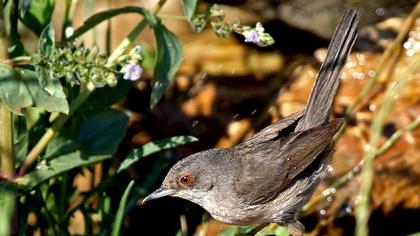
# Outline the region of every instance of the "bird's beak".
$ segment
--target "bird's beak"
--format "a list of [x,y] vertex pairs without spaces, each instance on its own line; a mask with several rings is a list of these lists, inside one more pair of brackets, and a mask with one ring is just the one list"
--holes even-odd
[[175,193],[175,190],[164,188],[166,187],[160,187],[160,188],[156,190],[147,196],[147,197],[143,199],[142,204],[143,204],[151,200],[157,199],[165,196],[169,196]]

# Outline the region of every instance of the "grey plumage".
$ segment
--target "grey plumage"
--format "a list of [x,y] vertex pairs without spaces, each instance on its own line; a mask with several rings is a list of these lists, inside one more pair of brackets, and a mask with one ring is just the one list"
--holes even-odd
[[334,135],[342,125],[342,120],[338,119],[328,122],[330,112],[334,98],[336,94],[342,69],[356,37],[356,31],[358,20],[358,14],[356,10],[350,10],[345,13],[329,47],[326,59],[322,65],[305,110],[287,117],[267,127],[256,134],[250,139],[232,148],[208,150],[194,154],[180,161],[173,166],[167,175],[161,187],[143,200],[145,201],[169,195],[186,199],[202,206],[216,219],[226,223],[242,225],[267,223],[272,222],[287,225],[292,235],[303,235],[304,226],[296,219],[295,214],[309,198],[320,181],[326,169],[326,162],[330,159],[333,149],[332,139]]

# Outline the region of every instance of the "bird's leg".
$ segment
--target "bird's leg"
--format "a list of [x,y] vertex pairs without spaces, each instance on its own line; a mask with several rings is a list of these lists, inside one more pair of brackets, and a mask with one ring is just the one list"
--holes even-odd
[[301,223],[296,219],[295,220],[287,223],[288,230],[290,235],[295,236],[303,236],[303,235],[305,228],[303,224]]
[[255,235],[261,230],[269,224],[270,223],[263,223],[265,224],[261,224],[252,229],[252,230],[245,235],[249,236],[253,236]]

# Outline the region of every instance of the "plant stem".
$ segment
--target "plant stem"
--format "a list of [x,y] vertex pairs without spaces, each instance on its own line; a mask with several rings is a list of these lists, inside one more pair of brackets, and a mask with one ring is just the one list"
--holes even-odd
[[[358,164],[345,174],[336,180],[335,180],[333,184],[323,191],[320,195],[316,196],[308,203],[302,208],[302,212],[308,212],[320,202],[330,196],[334,195],[337,189],[343,186],[352,179],[358,174],[359,174],[363,166],[363,160],[358,163]],[[388,151],[404,133],[412,131],[420,126],[420,118],[418,118],[405,127],[396,131],[377,151],[375,158],[382,155]]]
[[62,27],[61,34],[61,41],[64,41],[66,37],[65,30],[66,32],[67,27],[71,25],[71,20],[70,22],[69,16],[70,8],[72,0],[65,0],[64,3],[64,14]]
[[352,106],[347,109],[345,116],[345,120],[343,125],[334,137],[334,141],[338,139],[347,127],[349,120],[361,108],[365,101],[369,98],[368,94],[376,84],[378,81],[386,81],[389,77],[402,51],[402,47],[401,46],[406,38],[409,32],[413,26],[417,18],[420,14],[420,3],[419,1],[410,14],[405,20],[395,40],[387,47],[378,64],[375,69],[376,73],[366,84],[362,89]]
[[108,59],[108,61],[107,65],[111,65],[113,63],[117,60],[119,56],[121,56],[130,45],[134,42],[136,38],[144,29],[147,26],[148,22],[144,17],[141,22],[137,25],[135,27],[129,34],[118,46],[113,52]]
[[420,55],[416,55],[410,62],[408,66],[397,78],[395,85],[391,86],[386,93],[383,104],[373,120],[371,127],[372,136],[364,154],[364,161],[362,175],[362,181],[355,212],[356,220],[356,226],[355,235],[360,236],[367,236],[368,234],[369,209],[370,197],[374,174],[373,161],[379,150],[377,148],[381,138],[383,125],[390,112],[396,98],[401,92],[402,88],[406,85],[413,75],[420,67]]
[[159,18],[163,19],[167,19],[182,20],[187,20],[187,17],[182,15],[159,15]]
[[[13,115],[1,99],[0,100],[0,174],[7,177],[14,176],[15,172],[15,162],[13,140]],[[13,216],[15,211],[15,193],[11,190],[6,189],[4,186],[0,186],[0,235],[11,235],[12,229]],[[3,3],[0,3],[0,60],[4,60],[8,58],[8,38],[6,30],[6,24]]]
[[[143,18],[141,22],[134,27],[134,28],[129,34],[118,46],[113,52],[108,59],[108,63],[106,64],[110,65],[117,60],[119,56],[121,56],[130,45],[134,42],[136,38],[144,29],[147,26],[148,22],[146,18]],[[166,2],[166,0],[160,0],[154,8],[153,10],[153,14],[157,15],[163,6]]]

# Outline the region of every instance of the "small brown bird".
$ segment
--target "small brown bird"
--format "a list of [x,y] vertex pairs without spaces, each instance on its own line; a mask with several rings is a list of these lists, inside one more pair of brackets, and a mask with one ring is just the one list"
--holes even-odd
[[161,187],[145,198],[143,202],[166,196],[179,197],[188,200],[201,206],[211,214],[215,219],[226,223],[240,225],[262,224],[274,222],[283,225],[287,225],[290,233],[295,236],[302,235],[304,231],[304,227],[296,218],[295,214],[307,201],[322,178],[326,170],[327,163],[333,152],[332,138],[342,125],[342,119],[328,121],[332,105],[339,83],[341,72],[357,35],[357,27],[359,16],[357,10],[348,10],[343,17],[330,44],[326,58],[322,65],[305,110],[289,116],[265,128],[246,141],[232,148],[206,150],[189,156],[178,162],[172,167],[163,182]]

